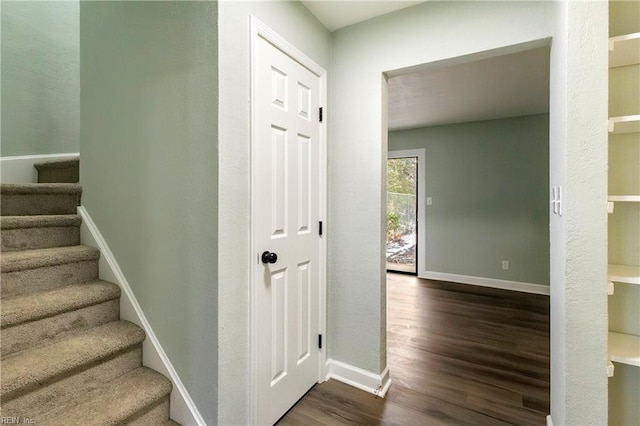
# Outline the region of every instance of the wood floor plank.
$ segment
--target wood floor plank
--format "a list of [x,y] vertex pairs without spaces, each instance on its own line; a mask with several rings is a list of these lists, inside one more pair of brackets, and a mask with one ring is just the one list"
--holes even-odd
[[389,274],[387,280],[387,361],[393,383],[384,399],[333,380],[315,386],[279,421],[279,425],[337,426],[342,425],[484,425],[493,426],[516,425],[544,425],[549,409],[549,297],[452,283],[424,280],[399,274]]

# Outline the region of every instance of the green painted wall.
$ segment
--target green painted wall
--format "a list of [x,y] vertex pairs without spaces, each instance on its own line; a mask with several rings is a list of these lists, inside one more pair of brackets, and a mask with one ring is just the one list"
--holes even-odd
[[217,2],[81,2],[81,143],[83,202],[112,250],[155,333],[207,423],[215,425],[217,418],[217,237],[217,13]]
[[[433,198],[433,205],[426,207],[426,266],[428,271],[549,285],[549,232],[548,189],[549,185],[548,146],[549,135],[548,114],[399,131],[389,133],[389,151],[420,148],[426,148],[426,173],[421,174],[420,182],[426,185],[426,196]],[[501,260],[510,260],[510,271],[502,270]]]
[[79,152],[80,99],[79,40],[79,1],[57,2],[2,1],[0,6],[2,50],[1,55],[1,119],[2,123],[0,156],[7,156]]

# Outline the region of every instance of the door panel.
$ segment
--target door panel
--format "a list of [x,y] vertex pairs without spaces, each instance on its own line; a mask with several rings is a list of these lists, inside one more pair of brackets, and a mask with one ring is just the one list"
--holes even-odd
[[314,189],[310,187],[311,181],[310,176],[311,170],[310,165],[311,159],[310,138],[303,135],[298,135],[298,223],[297,231],[299,235],[310,232],[310,217],[311,191]]
[[281,379],[286,376],[287,360],[287,334],[286,319],[288,315],[287,294],[288,289],[287,280],[287,269],[271,274],[270,284],[271,290],[271,337],[272,361],[271,386],[273,386]]
[[[319,143],[320,125],[314,112],[319,108],[320,78],[263,39],[259,37],[254,53],[254,121],[253,155],[254,245],[258,259],[255,266],[253,290],[257,299],[258,345],[259,360],[257,376],[258,388],[258,421],[262,424],[273,424],[309,389],[318,381],[320,350],[313,344],[319,332],[319,270],[320,240],[316,227],[319,219],[320,199],[320,147]],[[276,263],[262,263],[260,254],[265,251],[277,253]]]
[[297,363],[298,365],[305,361],[310,356],[311,350],[310,327],[311,329],[311,294],[309,286],[310,282],[310,266],[309,261],[298,265],[298,293],[297,312],[298,316],[297,320],[298,336],[298,340]]
[[287,172],[288,168],[287,147],[287,130],[271,126],[272,131],[271,166],[271,181],[272,195],[271,202],[272,236],[278,238],[286,236],[287,214],[288,185]]

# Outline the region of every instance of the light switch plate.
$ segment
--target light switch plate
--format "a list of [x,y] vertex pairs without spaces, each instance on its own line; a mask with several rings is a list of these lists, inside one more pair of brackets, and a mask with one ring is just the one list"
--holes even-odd
[[560,186],[553,186],[552,189],[552,198],[551,202],[552,206],[552,210],[553,214],[558,214],[556,215],[562,216],[562,187]]

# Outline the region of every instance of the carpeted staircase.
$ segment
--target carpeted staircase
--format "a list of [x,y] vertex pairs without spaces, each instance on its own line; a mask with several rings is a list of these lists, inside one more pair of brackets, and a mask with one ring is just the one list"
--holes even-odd
[[65,160],[38,164],[39,184],[2,184],[0,204],[1,246],[1,307],[0,414],[2,418],[17,417],[21,424],[32,422],[36,425],[105,425],[110,424],[155,425],[177,425],[169,419],[169,395],[173,386],[167,378],[154,371],[142,366],[142,343],[145,338],[144,330],[133,324],[119,319],[119,304],[120,290],[118,286],[98,279],[99,250],[80,245],[80,217],[76,214],[82,190],[78,183],[78,160]]

